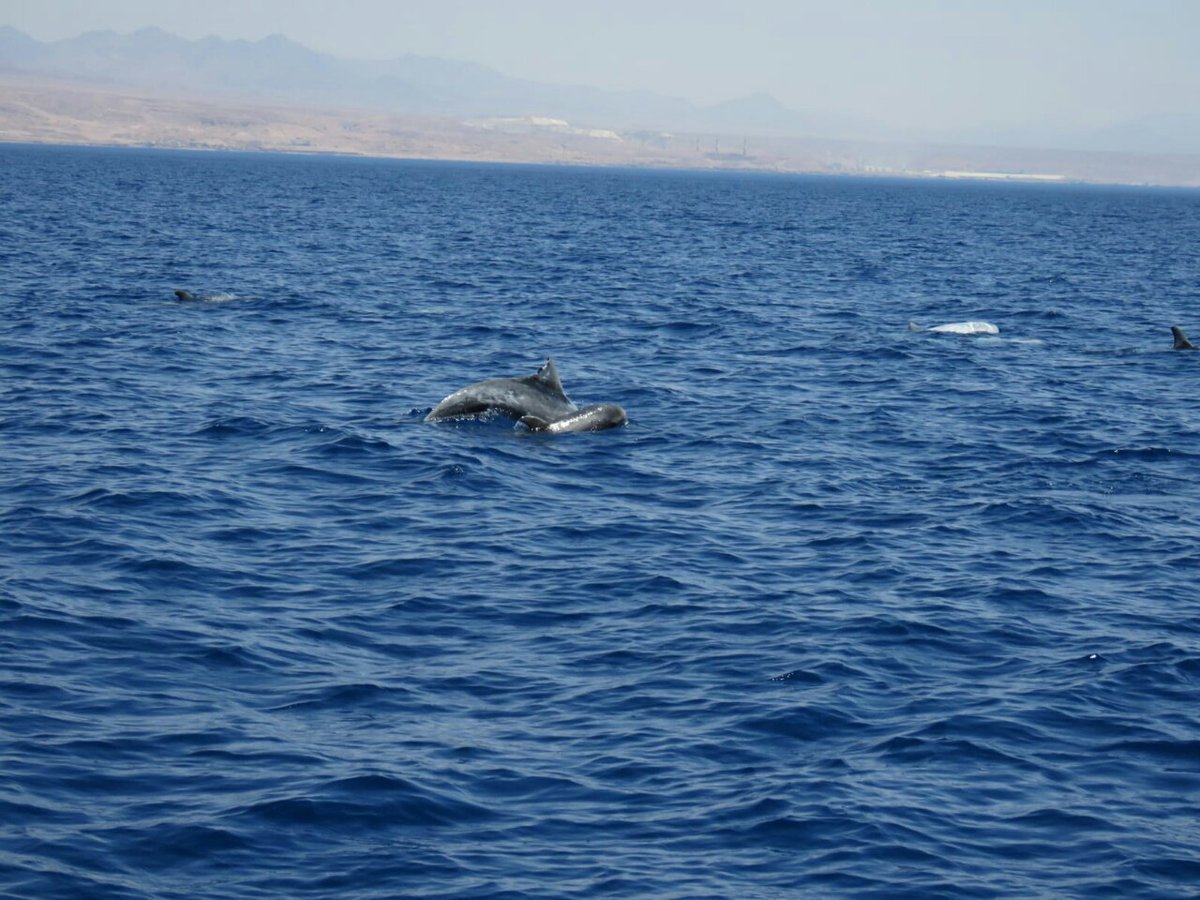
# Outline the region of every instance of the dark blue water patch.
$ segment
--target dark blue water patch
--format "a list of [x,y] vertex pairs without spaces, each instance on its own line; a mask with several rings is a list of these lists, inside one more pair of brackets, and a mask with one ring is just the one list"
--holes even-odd
[[[19,896],[946,896],[1187,896],[1195,879],[1190,833],[1197,790],[1197,455],[1195,355],[1171,351],[1169,329],[1196,309],[1200,203],[1194,193],[11,147],[0,149],[0,192],[12,208],[0,228],[0,430],[5,442],[0,554],[1,890]],[[489,376],[530,374],[551,355],[573,400],[623,404],[630,426],[596,435],[530,436],[507,419],[426,425],[423,416],[451,390]],[[995,321],[999,336],[909,334],[906,324]],[[175,288],[233,295],[226,303],[178,303]]]

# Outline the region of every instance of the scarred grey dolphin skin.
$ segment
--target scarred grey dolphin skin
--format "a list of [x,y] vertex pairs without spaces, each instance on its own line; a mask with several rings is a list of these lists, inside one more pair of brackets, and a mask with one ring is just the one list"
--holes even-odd
[[624,424],[628,421],[624,410],[613,404],[597,404],[579,410],[566,395],[552,360],[548,360],[534,375],[518,378],[495,378],[473,384],[452,393],[435,406],[425,418],[426,423],[443,419],[474,416],[496,410],[517,420],[524,420],[529,429],[556,433],[574,431],[592,431]]
[[470,416],[496,409],[516,419],[530,414],[550,422],[576,411],[576,407],[565,394],[553,362],[548,358],[546,362],[534,375],[521,378],[495,378],[473,384],[454,392],[438,403],[426,417],[426,422],[447,418]]
[[1180,350],[1197,350],[1196,346],[1192,344],[1183,331],[1179,326],[1172,326],[1171,331],[1174,338],[1174,342],[1173,349]]
[[617,404],[603,403],[589,405],[573,413],[551,422],[532,415],[523,416],[519,421],[531,431],[552,433],[581,432],[597,431],[627,424],[628,420],[625,410]]
[[226,292],[221,292],[198,294],[192,292],[184,289],[177,289],[172,292],[178,300],[184,302],[223,303],[238,299],[237,295]]

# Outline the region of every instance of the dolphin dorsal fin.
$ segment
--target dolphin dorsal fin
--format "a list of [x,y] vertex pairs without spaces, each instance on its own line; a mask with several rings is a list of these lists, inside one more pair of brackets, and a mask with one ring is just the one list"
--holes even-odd
[[542,366],[532,378],[552,392],[566,400],[565,392],[561,384],[557,370],[551,358],[547,358],[546,362]]

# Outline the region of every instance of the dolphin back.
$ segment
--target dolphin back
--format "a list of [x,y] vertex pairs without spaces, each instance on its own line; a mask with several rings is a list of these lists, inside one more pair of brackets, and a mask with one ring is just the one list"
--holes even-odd
[[576,407],[565,394],[552,360],[548,360],[534,375],[518,378],[498,378],[482,381],[454,392],[437,404],[426,417],[426,421],[435,421],[440,419],[473,416],[495,411],[517,419],[529,415],[548,421],[554,421],[576,411]]
[[523,416],[520,420],[530,431],[554,433],[592,432],[625,425],[628,421],[627,413],[620,405],[608,403],[598,403],[589,405],[551,422],[533,415]]
[[[999,334],[999,328],[992,323],[981,321],[967,321],[961,322],[947,323],[930,327],[926,330],[932,333],[943,333],[968,335],[973,334]],[[911,322],[908,330],[913,330]]]
[[172,294],[180,301],[189,302],[216,303],[223,303],[239,299],[238,295],[228,292],[217,292],[197,294],[185,289],[175,289]]

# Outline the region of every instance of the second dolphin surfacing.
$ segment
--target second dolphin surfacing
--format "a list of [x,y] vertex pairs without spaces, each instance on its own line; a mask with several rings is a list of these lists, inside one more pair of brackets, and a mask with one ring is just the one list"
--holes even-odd
[[992,323],[981,321],[965,321],[948,323],[927,327],[918,326],[915,322],[910,322],[907,330],[911,332],[922,332],[946,334],[972,335],[977,334],[999,334],[999,328]]
[[470,385],[452,393],[435,406],[426,417],[427,422],[480,415],[495,411],[518,420],[529,430],[554,433],[596,431],[626,424],[628,420],[624,409],[615,404],[594,404],[580,409],[566,396],[553,361],[549,359],[534,375],[518,378],[493,378]]

